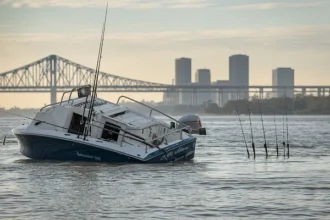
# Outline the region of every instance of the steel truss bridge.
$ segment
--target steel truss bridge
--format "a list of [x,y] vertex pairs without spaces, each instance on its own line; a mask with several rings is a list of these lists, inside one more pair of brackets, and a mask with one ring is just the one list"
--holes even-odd
[[[95,69],[90,68],[76,63],[56,55],[51,55],[44,58],[24,66],[0,74],[0,92],[4,93],[25,92],[51,93],[51,103],[55,103],[57,99],[57,92],[62,92],[70,90],[75,87],[88,84],[92,85],[95,73]],[[289,89],[293,90],[304,95],[309,94],[315,94],[319,96],[323,96],[330,95],[330,86],[295,86],[291,87],[269,86],[250,86],[246,87],[242,86],[201,85],[169,85],[144,81],[123,77],[103,72],[100,72],[98,86],[98,92],[156,92],[169,93],[186,92],[194,94],[207,92],[228,93],[243,93],[241,92],[258,93],[262,98],[265,93],[271,92],[275,89]]]

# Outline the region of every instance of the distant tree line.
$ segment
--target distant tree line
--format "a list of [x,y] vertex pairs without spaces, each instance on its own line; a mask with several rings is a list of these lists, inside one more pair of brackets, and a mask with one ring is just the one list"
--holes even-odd
[[12,113],[24,116],[33,116],[34,114],[40,110],[41,109],[35,109],[31,108],[27,109],[22,109],[15,106],[16,107],[11,108],[7,110],[3,109],[5,108],[0,108],[0,117],[7,117],[14,116],[6,113],[6,112],[11,113]]
[[218,107],[214,102],[211,107],[207,108],[205,112],[220,114],[233,114],[237,109],[240,114],[248,114],[248,107],[249,105],[251,114],[260,114],[260,107],[263,114],[281,114],[285,113],[290,114],[330,114],[330,96],[324,97],[307,96],[303,96],[299,94],[292,98],[275,98],[259,100],[255,96],[250,101],[248,106],[247,100],[234,100],[227,102],[223,108]]
[[[303,114],[316,115],[321,114],[326,115],[330,115],[330,96],[325,97],[305,96],[299,94],[292,98],[273,98],[260,100],[256,97],[254,97],[249,101],[249,105],[251,114],[260,114],[259,106],[260,106],[263,114],[267,115],[288,113],[286,114]],[[195,106],[183,105],[163,105],[155,103],[147,103],[150,105],[166,113],[174,115],[201,114],[223,115],[236,114],[236,108],[240,114],[248,114],[248,109],[247,100],[231,100],[226,103],[224,107],[220,107],[215,103],[211,102],[207,102],[202,105]],[[23,115],[33,115],[41,109],[22,109],[15,107],[7,110],[1,109],[0,116],[7,116],[9,115],[2,112],[5,111]],[[148,114],[150,113],[150,109],[134,103],[120,103],[126,106]],[[154,111],[152,114],[154,116],[161,115]]]

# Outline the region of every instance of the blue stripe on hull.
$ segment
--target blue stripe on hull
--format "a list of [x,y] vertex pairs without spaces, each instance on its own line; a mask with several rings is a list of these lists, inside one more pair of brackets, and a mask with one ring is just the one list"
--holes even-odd
[[124,155],[114,152],[102,149],[81,143],[73,142],[65,140],[47,137],[32,135],[15,134],[19,142],[20,150],[23,155],[32,159],[43,160],[77,161],[111,162],[114,163],[164,163],[176,160],[190,160],[194,158],[196,138],[188,139],[191,141],[183,141],[178,144],[171,146],[169,146],[163,150],[155,152],[156,154],[147,157],[147,161],[143,161]]

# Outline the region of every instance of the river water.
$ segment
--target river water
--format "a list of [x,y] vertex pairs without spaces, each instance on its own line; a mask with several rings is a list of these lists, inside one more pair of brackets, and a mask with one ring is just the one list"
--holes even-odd
[[[27,159],[19,153],[19,147],[14,137],[9,134],[6,146],[0,145],[0,219],[100,219],[104,218],[123,219],[239,219],[243,218],[252,219],[330,219],[330,116],[292,116],[288,117],[289,125],[290,158],[283,157],[283,147],[280,145],[280,156],[276,158],[274,120],[271,116],[264,117],[264,123],[270,156],[266,160],[263,145],[264,141],[260,116],[252,116],[252,122],[257,154],[255,159],[248,159],[238,119],[234,116],[204,117],[202,119],[203,126],[207,128],[208,136],[198,137],[195,159],[191,162],[150,165],[133,164],[129,165],[117,165],[97,163],[55,162],[47,161],[43,162]],[[0,133],[1,137],[15,126],[21,124],[24,120],[17,118],[0,118]],[[243,116],[241,120],[250,146],[250,130],[248,117]],[[283,134],[282,117],[278,116],[276,120],[279,141],[282,142]]]

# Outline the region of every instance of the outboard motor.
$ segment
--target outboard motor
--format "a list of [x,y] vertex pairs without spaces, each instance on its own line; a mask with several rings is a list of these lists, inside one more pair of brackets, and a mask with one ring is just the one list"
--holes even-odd
[[201,121],[199,116],[197,115],[188,115],[181,117],[178,121],[182,124],[179,124],[178,128],[180,128],[184,127],[184,125],[188,126],[189,126],[192,134],[206,135],[206,129],[202,127]]

